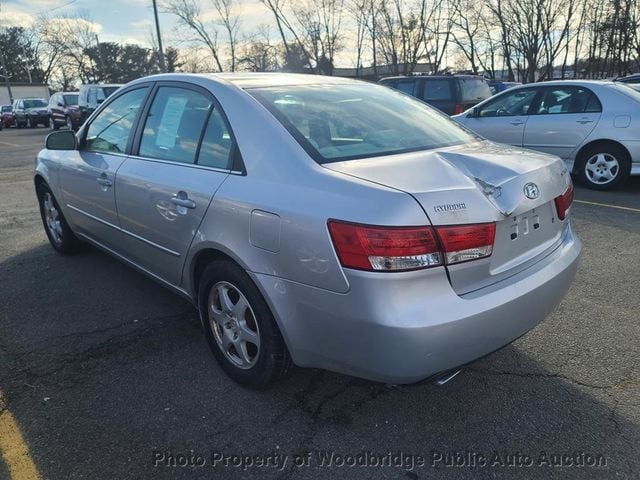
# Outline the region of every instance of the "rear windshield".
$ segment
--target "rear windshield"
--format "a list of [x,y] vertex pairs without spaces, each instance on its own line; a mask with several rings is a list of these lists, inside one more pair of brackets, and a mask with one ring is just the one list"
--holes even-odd
[[78,94],[65,94],[64,96],[65,104],[68,105],[77,105],[78,103]]
[[636,88],[639,88],[635,85],[621,84],[617,83],[612,86],[622,93],[636,101],[640,102],[640,91]]
[[425,79],[423,97],[424,101],[452,100],[451,84],[450,79]]
[[414,151],[431,149],[470,142],[475,138],[444,115],[437,112],[422,102],[385,87],[363,83],[355,85],[306,85],[249,89],[248,91],[275,116],[310,155],[319,163],[325,163]]
[[486,81],[482,79],[471,79],[459,78],[462,95],[462,102],[479,102],[492,96],[491,91]]
[[48,105],[44,100],[38,99],[25,99],[23,102],[25,108],[47,107]]

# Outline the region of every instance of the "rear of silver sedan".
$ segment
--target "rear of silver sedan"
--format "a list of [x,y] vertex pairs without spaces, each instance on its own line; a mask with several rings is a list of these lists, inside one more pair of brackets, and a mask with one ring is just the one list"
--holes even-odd
[[295,126],[301,105],[313,109],[313,97],[301,90],[294,95],[261,95],[261,101],[283,102],[282,111],[271,111],[300,142],[310,150],[310,155],[328,171],[352,179],[405,192],[425,214],[421,225],[392,225],[363,222],[348,216],[359,199],[345,203],[338,213],[328,219],[324,235],[333,246],[335,257],[343,269],[348,289],[338,292],[267,274],[251,273],[277,318],[295,364],[317,367],[390,383],[412,383],[455,368],[486,355],[512,342],[542,321],[561,302],[575,275],[582,245],[572,231],[568,217],[573,198],[573,186],[568,172],[559,158],[480,141],[447,145],[427,151],[418,150],[394,155],[357,158],[327,158],[319,152],[337,156],[338,147],[322,148],[322,140]]

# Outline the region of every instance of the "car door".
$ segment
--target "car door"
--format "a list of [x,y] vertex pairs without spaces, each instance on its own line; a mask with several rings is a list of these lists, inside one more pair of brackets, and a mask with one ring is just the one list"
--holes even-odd
[[162,82],[157,85],[143,126],[139,128],[135,156],[130,156],[119,170],[116,179],[116,197],[121,229],[126,234],[123,243],[126,256],[140,267],[174,285],[180,285],[183,265],[193,238],[216,191],[229,174],[235,145],[227,122],[219,106],[209,92],[198,87],[178,82]]
[[114,189],[116,173],[126,158],[125,154],[133,135],[134,128],[150,87],[149,85],[141,85],[124,92],[106,105],[85,129],[78,150],[66,155],[61,163],[60,178],[66,214],[77,232],[112,250],[117,250],[121,236],[116,208]]
[[592,91],[584,87],[559,85],[546,87],[543,96],[537,106],[535,114],[531,115],[526,125],[524,137],[524,146],[530,148],[559,156],[567,160],[575,150],[582,143],[595,127],[600,118],[602,109],[601,103]]
[[14,115],[16,122],[17,126],[20,127],[25,123],[25,121],[23,109],[23,101],[21,100],[17,100],[14,104]]
[[507,91],[492,98],[478,107],[460,122],[470,129],[490,140],[516,146],[522,146],[525,127],[530,118],[528,114],[531,108],[537,101],[540,89],[536,87],[530,87]]

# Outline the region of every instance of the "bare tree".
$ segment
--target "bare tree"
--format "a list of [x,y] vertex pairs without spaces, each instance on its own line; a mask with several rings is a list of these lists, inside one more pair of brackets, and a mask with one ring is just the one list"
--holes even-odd
[[166,11],[173,14],[178,18],[181,25],[193,31],[196,35],[196,41],[206,47],[213,58],[216,69],[222,73],[223,69],[218,41],[218,31],[209,27],[202,19],[201,7],[197,0],[168,0],[164,7]]
[[233,0],[212,0],[214,6],[220,17],[220,22],[226,32],[227,36],[228,45],[230,53],[230,69],[232,72],[236,70],[236,53],[238,42],[238,38],[240,27],[240,15],[236,12],[234,12],[234,5]]

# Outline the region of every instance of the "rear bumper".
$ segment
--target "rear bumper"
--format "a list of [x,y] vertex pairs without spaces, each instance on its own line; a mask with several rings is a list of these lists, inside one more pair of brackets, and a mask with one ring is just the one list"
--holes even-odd
[[562,300],[576,273],[582,244],[568,227],[563,243],[548,256],[526,270],[498,283],[463,296],[457,296],[452,289],[443,268],[406,273],[388,274],[348,271],[350,290],[345,294],[339,294],[262,274],[252,274],[274,312],[295,363],[301,366],[322,368],[373,380],[394,383],[412,383],[480,358],[510,343],[540,323]]

